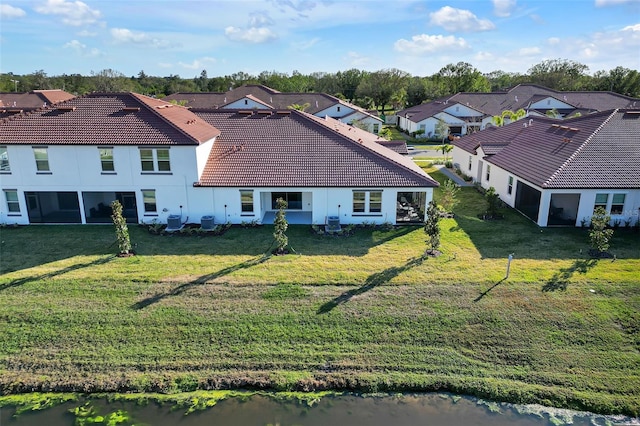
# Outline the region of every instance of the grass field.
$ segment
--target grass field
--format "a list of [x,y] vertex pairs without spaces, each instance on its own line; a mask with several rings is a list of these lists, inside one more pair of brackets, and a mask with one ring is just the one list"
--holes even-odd
[[[640,409],[640,232],[616,230],[611,250],[617,259],[592,260],[587,257],[587,231],[580,229],[540,229],[512,211],[505,211],[504,221],[484,222],[476,217],[484,208],[480,195],[473,188],[462,188],[456,218],[441,221],[443,256],[422,260],[425,236],[420,227],[402,227],[391,230],[358,229],[352,237],[320,237],[307,226],[291,226],[287,234],[297,254],[276,257],[265,255],[272,243],[272,227],[234,228],[217,237],[155,236],[138,227],[129,228],[137,256],[117,258],[112,226],[32,226],[1,230],[0,330],[0,392],[51,391],[124,391],[171,392],[218,388],[269,388],[281,390],[345,389],[368,391],[417,391],[444,390],[521,403],[532,403],[638,416]],[[514,252],[510,276],[505,280],[506,257]]]

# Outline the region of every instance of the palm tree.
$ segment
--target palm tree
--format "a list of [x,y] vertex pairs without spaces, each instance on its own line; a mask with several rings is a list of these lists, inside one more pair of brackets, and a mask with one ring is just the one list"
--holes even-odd
[[288,109],[291,109],[301,111],[305,111],[310,105],[311,104],[307,102],[303,104],[293,104],[288,106]]

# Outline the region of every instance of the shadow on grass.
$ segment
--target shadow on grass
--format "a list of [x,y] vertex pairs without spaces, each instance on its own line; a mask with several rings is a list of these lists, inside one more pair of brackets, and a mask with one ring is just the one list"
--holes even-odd
[[582,259],[580,260],[576,260],[571,266],[561,269],[557,272],[543,285],[542,292],[561,291],[565,291],[572,276],[576,273],[585,274],[592,268],[597,265],[598,259]]
[[474,302],[478,302],[496,287],[507,279],[506,277],[504,278],[503,278],[497,282],[492,286],[488,289],[480,294],[475,300],[474,298]]
[[329,312],[340,305],[349,302],[353,297],[367,292],[380,285],[388,282],[395,277],[404,272],[416,266],[420,265],[423,261],[423,257],[417,257],[408,260],[404,265],[396,267],[392,267],[371,275],[367,279],[364,285],[356,289],[347,291],[330,301],[325,303],[317,310],[317,314],[324,314]]
[[99,265],[107,263],[116,257],[115,255],[108,255],[110,256],[105,256],[90,262],[76,264],[51,272],[44,274],[34,276],[30,276],[17,279],[4,284],[0,284],[0,291],[32,282],[51,278],[73,271],[80,269]]
[[236,271],[254,266],[262,263],[269,259],[269,255],[264,254],[264,255],[227,267],[213,273],[201,276],[194,280],[180,285],[168,292],[157,294],[146,298],[133,304],[130,308],[137,310],[143,309],[168,297],[177,296],[196,286],[202,285],[209,281],[229,274]]

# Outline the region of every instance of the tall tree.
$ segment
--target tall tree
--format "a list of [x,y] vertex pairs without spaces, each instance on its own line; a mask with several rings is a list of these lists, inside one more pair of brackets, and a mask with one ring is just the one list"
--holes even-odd
[[409,75],[408,73],[394,68],[376,71],[370,74],[362,80],[356,92],[359,97],[370,97],[378,109],[383,109],[388,104],[395,93],[405,88]]
[[571,91],[581,89],[588,70],[588,66],[575,61],[563,59],[551,59],[542,62],[531,67],[528,71],[530,82],[544,86],[555,90],[564,91]]
[[342,93],[348,101],[352,102],[356,97],[356,91],[366,74],[365,72],[357,69],[350,69],[343,72],[338,72],[336,75],[340,88],[340,93]]
[[406,90],[407,94],[406,101],[408,108],[422,103],[428,99],[427,90],[426,84],[424,79],[420,77],[411,77],[408,81]]
[[439,72],[433,76],[447,88],[447,94],[454,94],[460,92],[490,92],[490,86],[489,81],[476,69],[471,64],[464,62],[459,62],[456,64],[449,64],[439,70]]

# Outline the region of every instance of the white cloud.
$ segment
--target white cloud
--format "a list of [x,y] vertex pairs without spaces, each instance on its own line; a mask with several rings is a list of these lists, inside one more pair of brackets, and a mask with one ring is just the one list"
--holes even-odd
[[268,14],[267,12],[254,12],[250,13],[249,24],[250,27],[258,27],[273,26],[274,22]]
[[42,14],[53,15],[57,15],[62,17],[62,22],[67,25],[76,26],[88,25],[96,23],[101,16],[100,11],[92,9],[86,4],[80,1],[70,2],[63,0],[47,0],[45,3],[35,8],[36,11]]
[[123,44],[129,43],[144,46],[159,48],[167,48],[173,45],[168,41],[152,37],[145,33],[139,32],[134,32],[128,29],[122,28],[112,28],[110,31],[115,42]]
[[0,4],[0,19],[20,18],[26,16],[26,12],[22,9],[5,4]]
[[631,4],[636,2],[639,0],[595,0],[595,3],[596,7],[601,7],[617,5],[624,4]]
[[80,37],[93,37],[97,36],[98,33],[96,32],[92,32],[88,30],[83,30],[79,32],[76,34]]
[[635,33],[636,32],[640,33],[640,24],[636,24],[634,25],[628,26],[623,28],[622,31],[630,31]]
[[538,55],[541,53],[541,49],[538,47],[523,47],[518,50],[518,55],[523,56],[531,56]]
[[216,62],[215,58],[209,57],[204,57],[199,59],[195,59],[192,63],[188,64],[189,63],[178,62],[178,66],[179,65],[184,68],[189,69],[203,69],[205,68],[207,64],[211,64]]
[[301,51],[309,49],[315,45],[320,41],[320,38],[312,38],[314,39],[303,41],[295,41],[291,43],[291,47],[296,50]]
[[509,17],[516,4],[516,0],[493,0],[494,8],[494,15],[501,17]]
[[74,39],[63,46],[65,48],[70,49],[74,51],[79,55],[83,57],[95,57],[103,55],[97,48],[87,48],[87,46],[79,41]]
[[347,53],[347,57],[343,59],[345,59],[348,64],[352,67],[361,67],[368,64],[370,62],[370,58],[359,54],[356,52],[351,51]]
[[225,34],[230,40],[235,41],[252,43],[257,44],[268,42],[277,39],[277,35],[269,29],[262,27],[263,28],[252,27],[247,29],[243,29],[231,26],[230,26],[225,29]]
[[394,43],[394,49],[397,51],[414,55],[421,55],[427,53],[431,53],[439,51],[462,50],[469,48],[469,46],[463,38],[457,38],[454,36],[432,35],[423,34],[413,36],[411,40],[401,39]]
[[561,41],[559,38],[555,37],[551,37],[547,39],[547,43],[552,46],[559,45]]
[[430,24],[440,26],[448,31],[453,32],[460,31],[471,32],[475,32],[492,30],[496,27],[491,21],[477,18],[475,14],[467,10],[456,9],[449,6],[445,6],[436,12],[430,13]]

